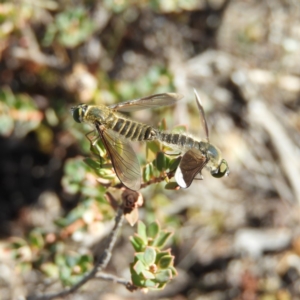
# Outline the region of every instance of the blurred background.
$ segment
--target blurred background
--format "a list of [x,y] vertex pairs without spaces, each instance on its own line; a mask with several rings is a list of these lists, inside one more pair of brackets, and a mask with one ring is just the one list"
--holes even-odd
[[[69,109],[79,103],[111,104],[162,92],[178,92],[186,97],[175,107],[137,112],[131,117],[157,127],[164,117],[168,130],[179,124],[187,126],[188,132],[199,138],[205,137],[192,89],[197,88],[203,103],[210,132],[210,141],[220,148],[230,167],[230,177],[215,179],[204,171],[204,181],[194,181],[190,189],[174,191],[164,189],[164,184],[155,184],[141,191],[146,203],[140,210],[140,218],[147,222],[158,219],[162,227],[175,232],[171,245],[179,275],[162,291],[145,294],[129,292],[122,286],[101,281],[92,281],[69,299],[180,299],[203,300],[248,299],[279,300],[300,299],[300,4],[298,0],[169,0],[163,1],[105,0],[101,1],[81,0],[66,1],[62,0],[1,0],[0,5],[0,294],[0,299],[21,299],[28,293],[61,290],[61,284],[72,284],[78,279],[72,266],[64,262],[70,257],[82,261],[81,269],[90,268],[91,258],[100,254],[104,239],[112,228],[114,212],[104,197],[104,189],[84,162],[84,158],[91,156],[85,135],[91,128],[75,123]],[[136,229],[125,224],[106,272],[130,279],[128,264],[133,258],[133,251],[127,239]],[[142,165],[146,163],[145,145],[135,144],[135,149]]]

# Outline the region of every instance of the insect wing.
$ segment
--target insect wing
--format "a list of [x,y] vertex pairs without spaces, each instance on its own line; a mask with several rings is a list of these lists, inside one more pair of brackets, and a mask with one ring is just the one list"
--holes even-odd
[[109,154],[111,161],[117,176],[122,183],[128,188],[132,190],[139,190],[141,183],[141,175],[140,166],[136,155],[130,144],[123,138],[111,130],[103,129],[96,127],[102,139],[106,149]]
[[183,96],[179,94],[173,93],[160,93],[162,94],[157,94],[137,99],[116,104],[109,106],[112,109],[117,111],[126,112],[139,111],[137,110],[150,109],[157,108],[163,106],[167,106],[175,104],[177,101],[183,98]]
[[205,131],[206,138],[209,143],[209,132],[207,122],[205,117],[205,113],[202,105],[201,100],[195,88],[194,91],[197,105],[200,112],[200,114]]
[[179,166],[176,171],[175,175],[175,179],[178,185],[182,188],[188,188],[191,184],[197,174],[201,172],[201,171],[204,167],[206,165],[207,161],[206,157],[199,151],[195,149],[191,149],[184,154],[182,158]]

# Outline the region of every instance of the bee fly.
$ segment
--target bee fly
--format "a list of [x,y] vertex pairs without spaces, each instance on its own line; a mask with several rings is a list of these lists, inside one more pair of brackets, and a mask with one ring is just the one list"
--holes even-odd
[[201,172],[204,167],[209,170],[213,177],[220,178],[229,174],[229,169],[226,160],[222,158],[220,150],[209,142],[209,135],[207,123],[205,117],[204,110],[202,106],[201,101],[196,91],[194,89],[197,104],[202,120],[206,135],[206,141],[197,140],[185,134],[176,134],[159,132],[157,138],[162,142],[168,145],[173,145],[182,150],[186,151],[183,155],[175,174],[175,179],[178,185],[182,188],[188,188],[191,184],[198,173],[202,180],[202,176]]
[[128,141],[148,141],[156,139],[158,130],[148,125],[137,122],[130,119],[119,112],[130,112],[145,109],[172,105],[184,96],[174,93],[163,93],[149,96],[108,106],[102,105],[93,105],[81,104],[72,108],[72,112],[74,120],[79,123],[85,122],[93,125],[98,134],[97,138],[93,143],[94,146],[100,137],[101,138],[109,156],[117,176],[122,183],[128,188],[132,190],[139,190],[141,183],[141,175],[140,166],[137,157]]
[[101,105],[93,105],[81,104],[72,108],[72,112],[74,120],[79,123],[84,122],[92,124],[95,128],[98,134],[97,138],[93,143],[94,146],[100,137],[108,153],[116,174],[121,182],[128,188],[132,190],[138,190],[141,185],[141,175],[139,162],[128,140],[135,141],[146,141],[157,140],[171,147],[176,148],[184,152],[183,156],[175,174],[175,178],[179,186],[183,188],[189,187],[197,174],[201,176],[201,172],[204,167],[208,169],[212,176],[219,178],[229,174],[229,169],[226,160],[222,158],[220,150],[209,142],[209,134],[204,112],[200,99],[196,91],[195,92],[196,100],[203,122],[206,134],[206,141],[199,141],[185,134],[175,134],[162,131],[145,124],[134,121],[119,112],[128,112],[171,105],[182,98],[182,95],[174,93],[167,93],[157,94],[109,106]]

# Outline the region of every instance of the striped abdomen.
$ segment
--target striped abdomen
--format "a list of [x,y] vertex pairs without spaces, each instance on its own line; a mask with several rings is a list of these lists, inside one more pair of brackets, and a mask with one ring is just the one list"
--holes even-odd
[[155,130],[150,126],[143,124],[124,118],[120,117],[116,117],[113,123],[110,128],[119,134],[131,140],[145,141],[146,140],[152,140],[155,134]]
[[187,135],[180,133],[172,133],[160,131],[156,131],[156,139],[157,139],[161,142],[171,147],[177,148],[181,150],[186,150],[194,148],[199,150],[203,153],[207,152],[206,151],[207,143],[202,141],[198,141],[191,137]]
[[187,148],[193,148],[200,149],[200,145],[199,142],[192,138],[184,134],[172,133],[159,132],[157,136],[157,139],[163,143],[168,145],[172,147],[172,146],[175,147],[182,149]]

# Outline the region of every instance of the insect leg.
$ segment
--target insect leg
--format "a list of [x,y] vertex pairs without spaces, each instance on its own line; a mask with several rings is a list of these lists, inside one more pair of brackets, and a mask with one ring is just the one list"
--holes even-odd
[[91,131],[86,134],[85,135],[90,142],[92,146],[96,146],[95,145],[100,138],[101,138],[99,134],[97,135],[92,136],[94,137],[89,137],[89,135],[96,132],[95,128],[94,130]]

